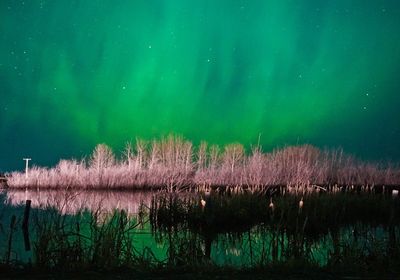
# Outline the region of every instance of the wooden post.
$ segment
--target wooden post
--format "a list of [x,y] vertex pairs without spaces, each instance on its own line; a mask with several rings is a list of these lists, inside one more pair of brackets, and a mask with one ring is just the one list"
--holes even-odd
[[23,160],[24,160],[26,164],[25,169],[25,175],[27,179],[28,177],[29,162],[31,159],[31,158],[23,158]]
[[25,249],[26,251],[30,251],[31,247],[30,249],[29,229],[29,219],[31,204],[31,200],[26,200],[26,205],[25,207],[23,220],[22,224],[22,228],[24,240]]
[[8,265],[10,261],[12,246],[12,241],[13,233],[15,229],[16,220],[16,216],[14,214],[11,219],[10,226],[10,232],[8,242],[7,254],[6,259],[6,264]]

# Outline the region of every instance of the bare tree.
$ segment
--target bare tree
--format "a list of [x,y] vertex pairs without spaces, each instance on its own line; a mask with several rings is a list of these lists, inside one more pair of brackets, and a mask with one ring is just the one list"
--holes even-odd
[[111,148],[104,144],[97,145],[90,157],[89,164],[84,160],[79,162],[75,160],[62,160],[55,168],[43,168],[34,166],[30,169],[28,178],[21,172],[13,172],[8,179],[9,187],[43,187],[60,188],[73,187],[77,188],[96,187],[126,187],[137,188],[146,186],[157,187],[175,187],[200,185],[207,186],[214,185],[262,187],[276,185],[285,185],[296,191],[312,190],[314,184],[329,185],[335,184],[344,185],[395,185],[400,183],[400,171],[399,166],[365,162],[358,160],[351,156],[344,154],[342,150],[321,150],[310,145],[290,146],[275,150],[270,153],[263,153],[258,145],[252,149],[251,155],[246,155],[244,147],[240,144],[231,144],[226,146],[221,154],[219,146],[213,145],[208,149],[207,143],[201,142],[196,151],[196,157],[193,157],[193,147],[192,143],[179,136],[170,135],[164,138],[147,142],[137,139],[134,148],[130,142],[125,146],[123,161],[117,162]]
[[92,168],[94,168],[99,172],[106,168],[113,166],[115,163],[115,157],[113,153],[111,148],[105,144],[98,144],[93,151],[90,164]]
[[199,171],[203,171],[206,167],[207,163],[207,142],[202,141],[199,146],[198,148],[197,157],[197,167]]
[[235,168],[243,159],[245,154],[243,145],[242,145],[238,143],[233,143],[235,144],[230,144],[226,146],[225,147],[223,156],[224,164],[230,167],[231,173],[233,173]]
[[220,153],[220,149],[218,145],[212,145],[210,148],[210,162],[209,169],[210,167],[212,171],[213,170],[217,168],[219,164]]
[[149,159],[148,166],[148,170],[153,170],[159,162],[160,160],[160,143],[154,140],[153,140],[151,144]]
[[144,166],[146,159],[146,152],[147,142],[141,139],[136,138],[136,154],[137,152],[136,158],[136,162],[135,166],[136,170],[141,170]]
[[125,146],[124,154],[126,161],[128,164],[128,169],[131,170],[131,166],[134,159],[134,155],[133,151],[132,144],[131,142],[127,142]]

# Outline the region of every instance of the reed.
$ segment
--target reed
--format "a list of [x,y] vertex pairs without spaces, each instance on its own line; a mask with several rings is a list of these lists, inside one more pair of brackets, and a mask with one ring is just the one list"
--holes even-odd
[[[221,256],[215,257],[217,246],[221,246],[219,253],[241,258],[243,262],[235,269],[276,269],[280,267],[301,267],[345,271],[349,269],[365,272],[387,270],[395,271],[400,259],[400,199],[383,195],[340,193],[333,194],[319,193],[296,195],[289,194],[272,196],[248,192],[241,194],[222,195],[213,192],[209,194],[189,193],[180,194],[162,193],[154,196],[149,207],[141,206],[137,215],[129,215],[125,210],[103,211],[101,202],[97,209],[74,211],[73,214],[59,211],[73,199],[68,196],[58,201],[59,206],[48,208],[44,210],[34,209],[31,225],[34,232],[32,239],[34,257],[32,261],[32,268],[44,271],[113,271],[117,270],[136,271],[152,270],[160,272],[172,270],[184,271],[189,270],[215,269],[219,265],[218,260]],[[139,234],[137,229],[142,226],[148,227],[158,243],[166,245],[166,252],[164,257],[157,256],[149,247],[139,248],[136,242]],[[275,207],[268,207],[272,201]],[[205,205],[200,204],[203,198]]]
[[144,264],[144,258],[142,252],[137,252],[133,245],[134,240],[133,235],[134,229],[139,226],[138,221],[127,215],[124,211],[115,211],[112,213],[105,213],[99,210],[93,213],[83,212],[75,216],[61,215],[56,211],[52,211],[52,209],[46,209],[46,211],[41,213],[40,217],[36,216],[34,220],[35,237],[34,246],[34,267],[44,270],[77,271],[86,269],[103,270],[111,270],[125,268],[133,268],[139,263]]
[[[270,207],[271,199],[266,197],[249,193],[229,196],[212,195],[206,199],[207,203],[204,208],[200,203],[201,196],[195,195],[189,198],[180,198],[173,194],[169,196],[156,197],[152,204],[150,215],[152,227],[165,235],[175,235],[179,232],[188,232],[199,235],[203,240],[203,254],[209,258],[211,249],[207,249],[209,245],[217,240],[221,241],[221,237],[231,240],[247,240],[247,250],[250,255],[249,265],[266,266],[278,263],[303,260],[309,264],[330,267],[347,265],[343,261],[348,261],[354,257],[367,268],[368,263],[374,256],[381,261],[386,258],[391,258],[390,264],[399,262],[400,244],[398,240],[400,232],[400,200],[381,195],[363,194],[328,194],[322,195],[312,194],[301,197],[293,195],[277,196],[271,198],[275,207]],[[328,248],[325,253],[321,252],[321,246]]]

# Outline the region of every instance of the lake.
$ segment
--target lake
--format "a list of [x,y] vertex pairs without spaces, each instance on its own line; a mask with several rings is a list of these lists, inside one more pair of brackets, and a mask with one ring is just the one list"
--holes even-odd
[[[341,264],[350,260],[361,266],[399,255],[400,221],[400,202],[398,198],[373,194],[332,194],[292,195],[269,197],[255,193],[246,193],[225,195],[197,193],[76,191],[18,191],[9,190],[1,192],[0,201],[0,245],[2,261],[19,265],[30,264],[47,267],[62,267],[66,263],[77,268],[86,265],[113,267],[142,265],[153,266],[175,266],[212,265],[242,268],[247,267],[259,267],[296,260],[323,267]],[[28,232],[30,250],[26,251],[27,237],[22,228],[26,200],[31,202]]]

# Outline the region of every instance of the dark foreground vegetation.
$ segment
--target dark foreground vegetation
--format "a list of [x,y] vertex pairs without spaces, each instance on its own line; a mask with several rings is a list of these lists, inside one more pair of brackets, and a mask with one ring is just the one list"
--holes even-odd
[[321,150],[309,145],[284,147],[268,153],[262,153],[260,146],[255,146],[247,154],[242,144],[231,144],[221,148],[215,145],[210,146],[204,142],[194,148],[192,143],[176,136],[170,136],[157,141],[146,142],[138,139],[134,145],[128,143],[122,155],[117,158],[110,148],[104,144],[98,145],[89,158],[80,160],[61,160],[58,165],[53,168],[32,167],[28,173],[14,172],[8,175],[8,185],[13,188],[90,189],[160,189],[177,190],[217,188],[239,189],[247,189],[255,191],[264,190],[270,187],[284,186],[297,191],[305,191],[335,189],[354,187],[365,189],[388,188],[390,191],[400,185],[400,170],[398,166],[387,163],[372,163],[360,161],[344,153],[341,149],[333,150]]
[[[56,208],[34,211],[31,218],[31,230],[32,258],[28,261],[22,261],[13,255],[13,233],[22,221],[18,217],[12,221],[9,230],[4,215],[0,220],[4,233],[11,237],[1,247],[1,270],[10,275],[24,275],[29,272],[42,276],[61,272],[82,277],[100,276],[117,277],[176,277],[207,278],[211,275],[225,279],[234,277],[241,278],[261,278],[266,275],[272,278],[303,277],[308,278],[361,276],[366,277],[392,278],[400,276],[400,198],[379,194],[323,194],[293,195],[289,194],[268,196],[251,193],[228,195],[211,194],[207,195],[198,193],[181,195],[169,194],[155,195],[149,208],[143,205],[136,216],[130,216],[123,210],[116,210],[111,213],[102,212],[100,205],[98,211],[89,212],[83,209],[76,215],[61,214]],[[155,240],[164,249],[160,252],[151,247],[139,245],[144,229],[148,229]]]

